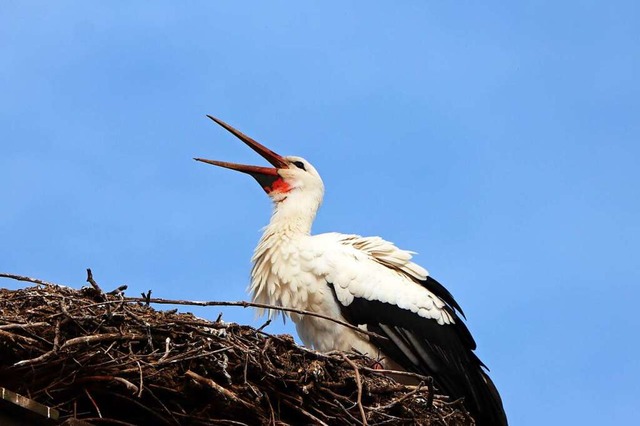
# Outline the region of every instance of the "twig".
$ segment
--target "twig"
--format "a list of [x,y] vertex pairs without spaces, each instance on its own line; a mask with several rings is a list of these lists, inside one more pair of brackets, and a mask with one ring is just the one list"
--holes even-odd
[[170,352],[170,348],[171,338],[169,337],[168,336],[165,340],[165,352],[162,357],[157,361],[160,363],[161,363],[168,358]]
[[387,404],[386,405],[375,408],[374,410],[378,411],[379,410],[387,410],[418,393],[422,388],[422,383],[419,384],[419,385],[414,388],[416,389],[414,389],[408,393],[404,394],[400,397],[396,399],[393,400]]
[[100,410],[97,404],[88,391],[86,387],[85,386],[84,391],[85,393],[93,405],[99,417],[102,418],[102,415]]
[[94,343],[102,341],[115,340],[126,340],[133,341],[142,340],[146,337],[144,336],[133,334],[106,333],[108,334],[103,334],[88,336],[84,336],[70,339],[63,344],[59,349],[60,350],[53,349],[35,358],[19,361],[12,365],[15,367],[30,365],[35,364],[48,359],[53,356],[59,351],[78,344],[85,343]]
[[134,394],[139,391],[139,387],[138,387],[129,381],[121,377],[111,376],[106,376],[88,376],[76,379],[79,383],[86,382],[117,382],[121,383]]
[[87,278],[86,280],[98,294],[102,300],[106,301],[107,297],[103,291],[94,279],[90,268],[86,268],[87,274]]
[[152,291],[151,290],[147,290],[149,291],[145,294],[146,293],[141,293],[145,306],[150,306],[151,295]]
[[34,278],[12,274],[6,273],[0,273],[0,278],[7,278],[16,280],[29,282],[46,286],[58,287],[62,286],[57,284]]
[[60,333],[61,321],[59,318],[56,322],[56,325],[54,333],[53,350],[55,351],[59,349],[60,343]]
[[124,284],[126,285],[122,285],[111,291],[105,294],[111,295],[115,295],[120,294],[125,291],[128,287],[128,285]]
[[208,352],[202,352],[200,347],[195,351],[190,351],[190,353],[196,353],[191,356],[183,356],[184,354],[179,355],[169,359],[165,359],[164,361],[159,361],[155,363],[156,366],[167,364],[186,361],[192,359],[204,358],[211,355],[224,352],[230,350],[230,347],[224,347]]
[[343,358],[353,369],[355,373],[355,378],[358,392],[357,397],[357,403],[362,419],[363,426],[368,426],[366,414],[364,408],[362,404],[362,384],[359,371],[358,366],[344,354],[341,354]]
[[293,403],[287,399],[282,399],[282,402],[290,407],[298,411],[308,418],[310,419],[316,424],[324,426],[329,426],[328,424],[321,420],[317,417],[305,410],[299,405],[297,405]]
[[247,384],[248,363],[249,359],[249,355],[248,351],[245,355],[245,358],[243,372],[243,383],[246,384]]
[[25,336],[15,334],[2,330],[0,330],[0,337],[3,337],[8,339],[14,342],[19,341],[20,341],[31,344],[37,344],[40,342],[36,340]]
[[310,311],[267,304],[243,301],[230,302],[224,301],[197,301],[177,300],[158,298],[149,298],[125,297],[125,301],[130,302],[139,302],[153,304],[168,304],[177,305],[200,306],[237,306],[245,308],[250,307],[266,309],[271,309],[279,311],[311,316],[328,320],[353,330],[359,333],[385,341],[388,341],[388,338],[362,329],[354,325],[329,316]]
[[94,279],[90,268],[88,268],[86,269],[87,273],[87,277],[86,281],[97,291],[102,294],[103,292],[102,290]]
[[11,323],[3,325],[0,325],[0,330],[8,330],[18,328],[18,329],[22,329],[38,327],[45,327],[50,326],[50,323],[46,322],[38,322],[34,323]]
[[[340,401],[340,400],[336,399],[335,401],[334,399],[335,405],[333,405],[339,407],[342,411],[346,415],[356,424],[361,424],[361,420],[359,420],[355,417],[349,411],[352,407],[348,408],[343,405]],[[349,401],[349,404],[352,405],[352,401]]]
[[143,391],[143,373],[142,368],[139,361],[136,360],[136,364],[138,365],[139,371],[139,381],[140,381],[138,394],[137,395],[138,398],[141,398]]
[[52,350],[50,351],[45,353],[35,358],[33,358],[26,360],[22,360],[15,363],[12,365],[15,367],[30,365],[40,363],[38,362],[44,361],[50,358],[55,355],[58,351]]
[[362,366],[361,370],[374,373],[382,374],[386,376],[393,375],[412,377],[426,382],[430,377],[420,374],[407,371],[396,370],[380,369],[372,368]]
[[234,393],[227,389],[223,387],[211,379],[202,376],[190,370],[189,370],[184,374],[199,383],[207,386],[214,390],[218,393],[222,395],[232,402],[241,404],[246,407],[250,407],[250,404],[240,398]]
[[272,323],[271,319],[267,319],[267,321],[261,326],[256,330],[259,332],[263,330]]
[[265,393],[264,396],[267,402],[269,409],[270,417],[269,426],[273,425],[274,426],[276,425],[275,414],[274,410],[269,397],[267,393]]
[[71,346],[83,343],[94,343],[103,341],[118,340],[138,341],[146,339],[146,336],[135,334],[106,333],[100,334],[88,336],[83,336],[67,340],[61,347],[61,350]]

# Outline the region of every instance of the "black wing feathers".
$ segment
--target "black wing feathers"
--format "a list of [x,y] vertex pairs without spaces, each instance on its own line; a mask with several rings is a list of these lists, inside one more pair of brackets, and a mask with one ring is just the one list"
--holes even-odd
[[[462,311],[450,292],[434,279],[429,278],[420,283],[447,304],[447,309],[456,324],[440,325],[435,320],[425,318],[392,304],[356,297],[350,305],[344,306],[336,300],[346,320],[356,325],[367,325],[368,330],[387,338],[372,340],[382,353],[405,369],[433,377],[437,386],[453,398],[465,397],[465,405],[474,417],[478,426],[506,426],[507,422],[500,397],[495,387],[483,369],[483,365],[473,352],[476,345],[468,329],[456,313]],[[330,284],[335,297],[335,288]]]
[[430,276],[427,276],[426,280],[422,281],[419,281],[420,284],[447,304],[452,308],[459,312],[462,317],[466,319],[466,317],[463,311],[459,305],[455,300],[450,292],[441,284]]

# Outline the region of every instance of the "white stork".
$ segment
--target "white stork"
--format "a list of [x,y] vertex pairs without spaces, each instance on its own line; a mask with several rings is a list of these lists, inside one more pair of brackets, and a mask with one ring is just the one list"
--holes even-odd
[[399,368],[431,376],[442,391],[454,398],[464,398],[464,404],[474,417],[478,426],[507,426],[507,421],[499,394],[474,351],[476,343],[459,315],[464,316],[463,311],[447,289],[428,275],[426,270],[412,261],[412,252],[402,250],[379,237],[365,237],[335,233],[311,235],[312,224],[322,200],[324,191],[323,181],[314,167],[302,157],[279,155],[219,119],[208,116],[266,159],[274,167],[260,167],[196,158],[195,160],[247,173],[255,178],[274,203],[274,212],[254,253],[250,290],[255,302],[316,312],[341,320],[375,333],[383,338],[370,337],[331,321],[311,316],[290,314],[304,345],[323,351],[354,349],[375,358],[381,356],[385,368]]

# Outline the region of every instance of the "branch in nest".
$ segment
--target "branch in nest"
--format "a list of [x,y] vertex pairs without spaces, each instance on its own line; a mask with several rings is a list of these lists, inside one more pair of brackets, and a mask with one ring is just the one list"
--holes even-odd
[[366,414],[364,408],[362,404],[362,384],[358,367],[354,362],[349,359],[346,355],[342,354],[343,359],[353,368],[355,374],[355,378],[357,387],[357,404],[362,418],[362,422],[363,426],[368,426]]
[[55,287],[60,285],[42,280],[14,274],[4,273],[0,273],[0,277],[5,278],[7,278],[20,281],[29,282],[41,285]]
[[223,387],[211,379],[202,376],[190,370],[185,373],[185,375],[191,378],[201,385],[204,385],[212,389],[218,393],[232,402],[243,405],[247,407],[251,407],[251,404],[243,400],[236,395],[231,391]]

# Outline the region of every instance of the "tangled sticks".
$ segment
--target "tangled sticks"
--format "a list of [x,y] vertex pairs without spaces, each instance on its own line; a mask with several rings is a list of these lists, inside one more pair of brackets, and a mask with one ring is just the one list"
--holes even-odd
[[[91,286],[77,290],[30,278],[6,274],[0,276],[39,284],[35,287],[18,290],[0,289],[0,386],[29,397],[59,411],[62,423],[72,424],[72,419],[80,419],[91,424],[133,425],[306,424],[413,424],[447,426],[456,425],[465,426],[474,424],[459,402],[448,402],[446,397],[435,395],[426,380],[419,386],[405,386],[368,367],[373,361],[359,354],[318,353],[296,345],[290,336],[269,334],[262,330],[220,321],[210,322],[186,313],[155,310],[148,305],[155,302],[199,305],[206,302],[170,301],[146,297],[130,298],[124,296],[122,287],[108,293],[102,291],[89,271],[88,280]],[[245,302],[207,302],[212,305],[250,305]]]

